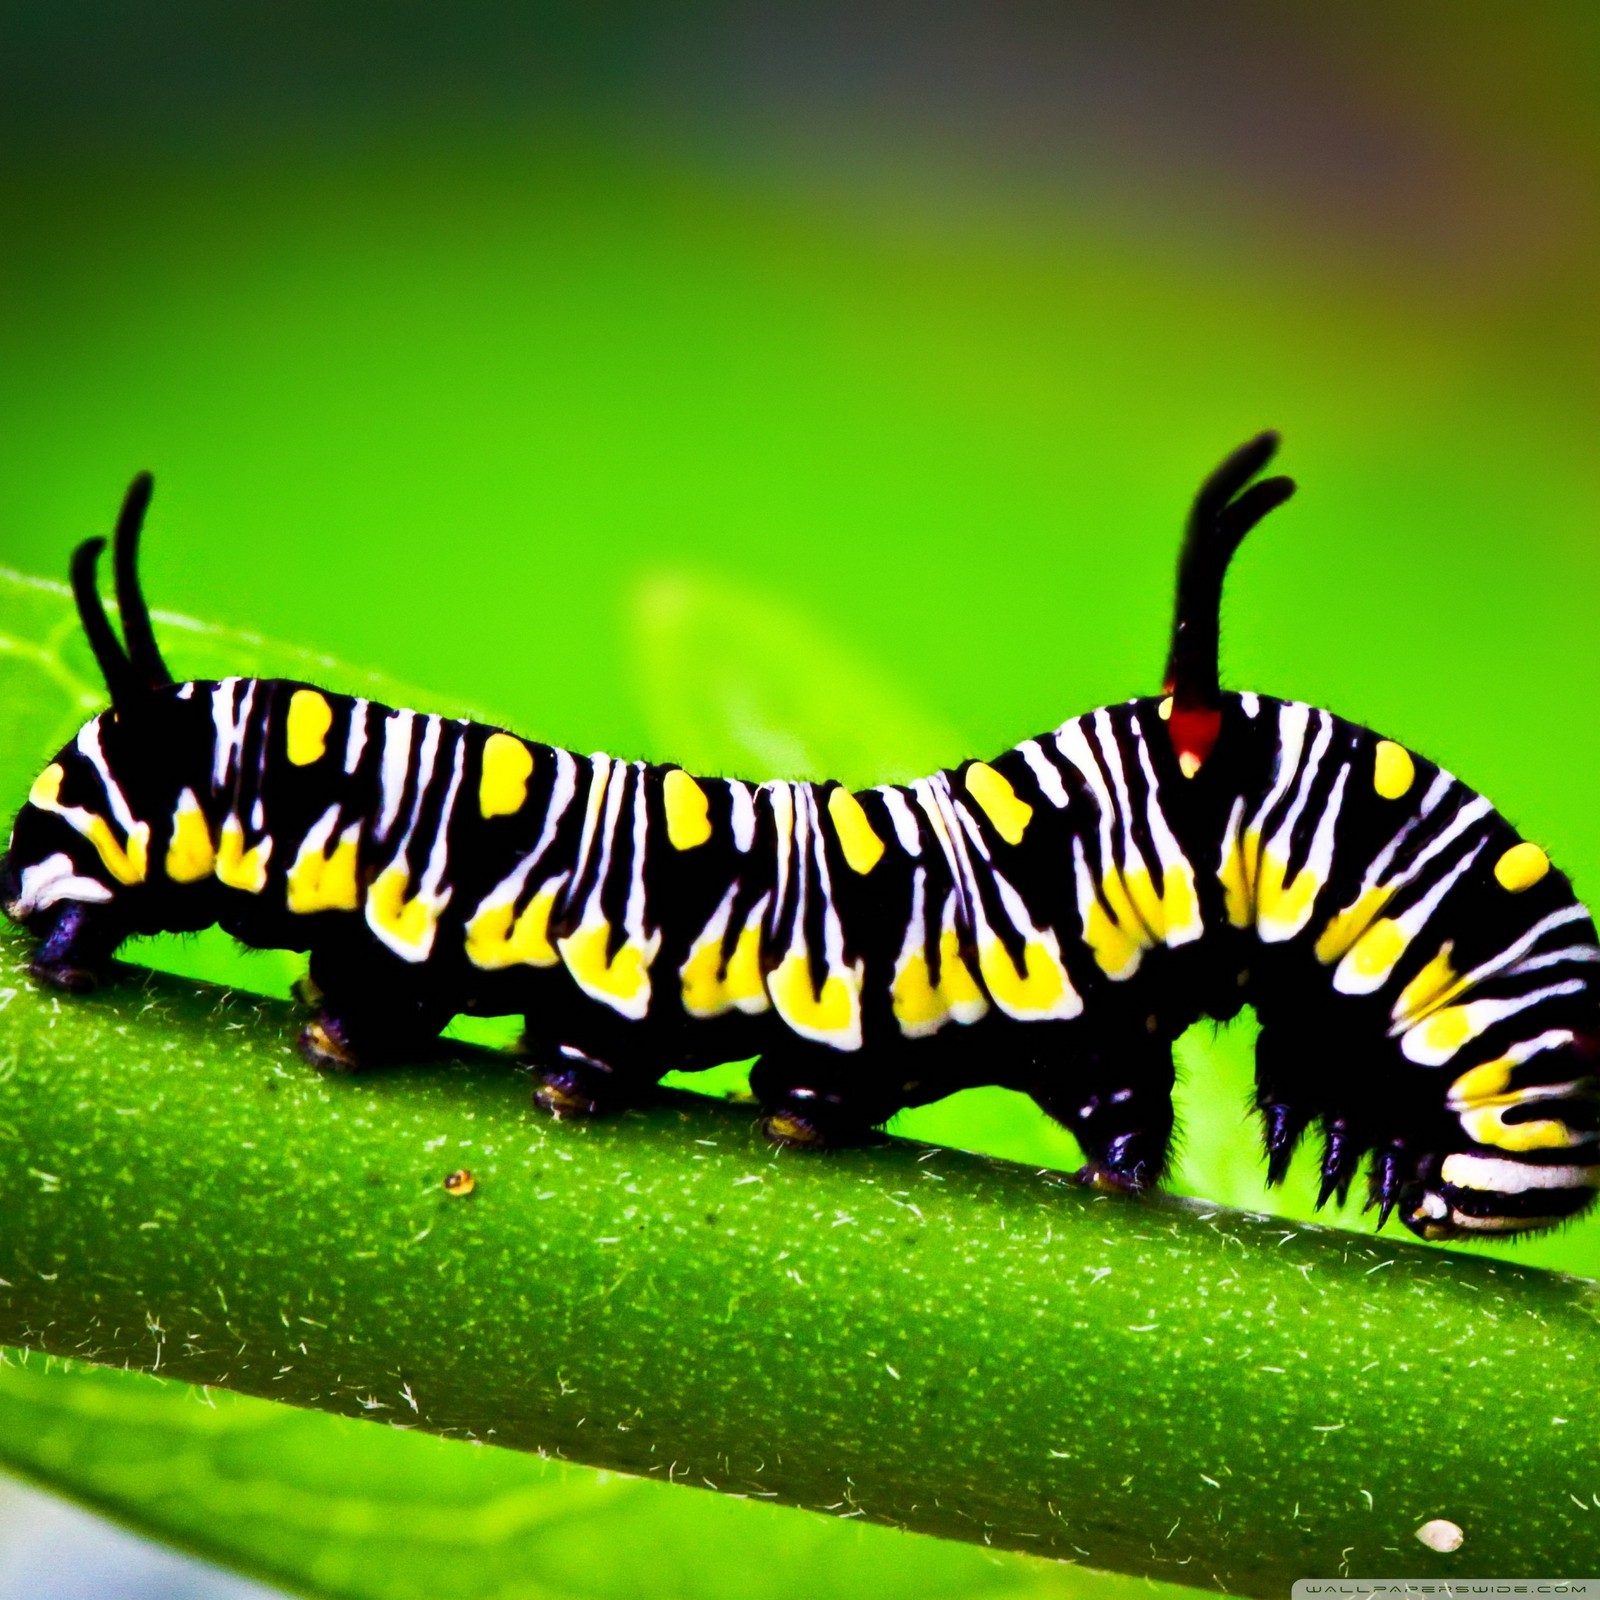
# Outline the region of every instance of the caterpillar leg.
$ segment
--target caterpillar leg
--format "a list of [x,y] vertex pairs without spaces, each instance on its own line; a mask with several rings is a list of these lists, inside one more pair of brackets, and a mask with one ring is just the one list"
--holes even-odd
[[533,1104],[558,1119],[594,1118],[614,1114],[646,1099],[658,1081],[658,1075],[630,1072],[568,1043],[539,1050],[532,1069],[535,1081]]
[[87,993],[96,987],[112,954],[124,935],[121,929],[112,925],[101,907],[78,902],[64,903],[31,959],[28,971],[35,980],[49,987],[72,993]]
[[451,1017],[447,1011],[387,999],[379,1002],[323,1004],[302,1030],[298,1041],[300,1052],[311,1065],[328,1072],[352,1073],[384,1065],[429,1050]]
[[1291,1028],[1275,1020],[1264,1025],[1257,1042],[1255,1103],[1263,1122],[1269,1185],[1281,1184],[1302,1137],[1315,1124],[1323,1145],[1316,1207],[1334,1200],[1342,1207],[1368,1153],[1365,1209],[1378,1208],[1380,1229],[1396,1206],[1421,1193],[1419,1171],[1427,1155],[1413,1139],[1389,1132],[1371,1115],[1374,1107],[1389,1107],[1394,1125],[1411,1128],[1428,1127],[1428,1107],[1414,1094],[1406,1097],[1404,1068],[1385,1082],[1351,1065],[1364,1059],[1361,1045],[1313,1024]]
[[297,1044],[303,1057],[319,1070],[349,1074],[382,1065],[429,1049],[454,1013],[428,996],[409,989],[396,975],[346,968],[343,964],[313,952],[310,971],[311,989],[319,995],[316,1012],[302,1030]]
[[1312,1085],[1315,1080],[1305,1045],[1296,1046],[1290,1033],[1282,1025],[1265,1024],[1257,1039],[1255,1104],[1263,1122],[1263,1138],[1268,1160],[1267,1184],[1274,1187],[1283,1181],[1296,1148],[1318,1110]]
[[1398,1139],[1374,1152],[1368,1174],[1368,1191],[1363,1210],[1379,1209],[1376,1227],[1381,1230],[1394,1210],[1399,1206],[1403,1218],[1410,1218],[1409,1227],[1416,1221],[1414,1214],[1428,1184],[1423,1180],[1437,1178],[1438,1156],[1426,1155],[1420,1158]]
[[1167,1169],[1174,1118],[1171,1096],[1175,1077],[1171,1046],[1142,1037],[1123,1048],[1112,1045],[1076,1061],[1058,1080],[1033,1087],[1031,1096],[1044,1111],[1074,1134],[1088,1159],[1079,1179],[1094,1186],[1134,1193],[1156,1186]]
[[764,1053],[751,1070],[751,1089],[761,1107],[761,1129],[768,1139],[781,1146],[818,1150],[873,1143],[878,1129],[902,1104],[871,1079],[873,1075],[860,1061],[820,1046],[800,1046]]

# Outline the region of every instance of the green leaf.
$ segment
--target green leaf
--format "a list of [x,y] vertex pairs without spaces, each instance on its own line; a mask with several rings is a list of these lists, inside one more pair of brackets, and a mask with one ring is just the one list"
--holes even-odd
[[553,1600],[611,1600],[611,1596],[676,1595],[691,1600],[800,1600],[823,1593],[839,1600],[939,1600],[944,1597],[1114,1596],[1126,1586],[1119,1580],[989,1551],[563,1464],[114,1370],[15,1353],[0,1365],[0,1455],[13,1470],[199,1554],[299,1590],[358,1600],[434,1600],[442,1594]]
[[915,696],[900,689],[882,666],[781,599],[728,579],[682,573],[660,573],[639,584],[632,598],[631,633],[635,651],[635,677],[654,746],[691,771],[768,778],[835,778],[853,787],[910,779],[968,755],[956,730],[930,715]]

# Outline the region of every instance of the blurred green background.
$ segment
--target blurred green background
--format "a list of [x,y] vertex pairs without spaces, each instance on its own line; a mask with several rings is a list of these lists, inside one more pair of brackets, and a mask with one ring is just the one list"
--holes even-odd
[[[0,20],[0,563],[60,577],[73,542],[106,526],[134,469],[158,475],[144,571],[157,606],[380,669],[443,704],[477,706],[542,739],[729,770],[879,780],[998,749],[1090,706],[1150,690],[1161,664],[1178,525],[1199,476],[1242,437],[1274,425],[1303,492],[1243,552],[1226,600],[1227,680],[1324,704],[1423,749],[1484,790],[1593,897],[1600,894],[1596,739],[1600,476],[1600,21],[1571,5],[901,4],[518,6],[11,5]],[[1306,1212],[1309,1165],[1269,1202],[1242,1116],[1251,1041],[1247,1026],[1185,1040],[1183,1188],[1230,1202]],[[996,1093],[906,1117],[903,1131],[1071,1166],[1072,1142]],[[149,952],[160,963],[281,988],[289,968],[205,941]],[[1600,1276],[1600,1224],[1515,1249],[1516,1258]]]

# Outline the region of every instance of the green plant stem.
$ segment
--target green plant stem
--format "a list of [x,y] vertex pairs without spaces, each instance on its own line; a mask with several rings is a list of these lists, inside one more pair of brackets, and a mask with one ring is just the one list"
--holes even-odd
[[[1055,1175],[904,1143],[816,1158],[768,1149],[744,1109],[679,1097],[594,1127],[541,1121],[509,1064],[484,1054],[352,1079],[320,1079],[291,1054],[293,1016],[280,1004],[124,969],[117,984],[82,1002],[39,994],[20,971],[21,942],[7,938],[0,1012],[0,1166],[8,1215],[0,1248],[0,1341],[575,1460],[1127,1571],[1265,1596],[1306,1575],[1575,1572],[1600,1568],[1597,1287],[1587,1281],[1189,1203],[1135,1203],[1085,1192]],[[1424,1551],[1415,1528],[1441,1516],[1466,1530],[1459,1554]],[[470,1196],[446,1193],[444,1177],[464,1166],[476,1180]]]

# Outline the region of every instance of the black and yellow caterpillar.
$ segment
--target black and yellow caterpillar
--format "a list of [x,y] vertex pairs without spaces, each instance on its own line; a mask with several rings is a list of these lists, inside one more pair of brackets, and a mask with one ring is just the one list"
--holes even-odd
[[1283,477],[1256,481],[1278,445],[1268,433],[1237,450],[1200,489],[1181,553],[1166,693],[1093,711],[1001,754],[913,782],[852,792],[832,782],[745,782],[538,745],[500,729],[382,706],[281,679],[172,683],[160,657],[134,569],[150,478],[134,480],[113,536],[120,644],[94,586],[101,539],[80,546],[71,569],[79,613],[113,699],[35,781],[0,869],[0,905],[40,939],[31,972],[46,984],[83,989],[128,934],[219,925],[249,945],[307,950],[320,1008],[300,1038],[312,1062],[345,1071],[417,1047],[456,1014],[522,1014],[540,1103],[557,1114],[594,1114],[642,1097],[663,1074],[758,1055],[751,1082],[771,1138],[808,1146],[857,1140],[901,1109],[980,1083],[1023,1089],[1079,1139],[1093,1181],[1137,1191],[1163,1176],[1172,1128],[1173,1042],[1197,1017],[1229,1018],[1248,1002],[1261,1018],[1256,1097],[1274,1182],[1311,1123],[1324,1138],[1322,1197],[1344,1196],[1365,1155],[1371,1201],[1429,1239],[1546,1228],[1583,1210],[1600,1184],[1596,930],[1565,877],[1480,797],[1436,764],[1322,709],[1218,688],[1218,611],[1225,568],[1246,532],[1294,490]]

